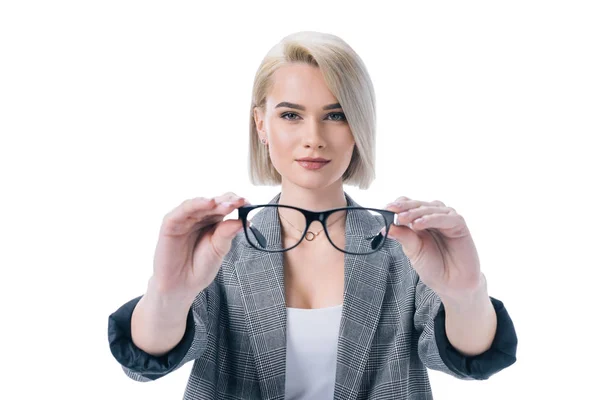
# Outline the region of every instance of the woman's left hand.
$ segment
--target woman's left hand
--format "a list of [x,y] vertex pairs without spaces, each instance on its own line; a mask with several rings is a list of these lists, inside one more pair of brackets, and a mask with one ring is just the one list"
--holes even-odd
[[398,223],[403,225],[392,225],[389,232],[388,236],[400,242],[406,255],[422,281],[442,298],[457,300],[465,298],[479,290],[485,279],[481,273],[479,260],[476,248],[464,218],[452,208],[439,201],[428,202],[415,200],[402,196],[385,208],[399,214]]

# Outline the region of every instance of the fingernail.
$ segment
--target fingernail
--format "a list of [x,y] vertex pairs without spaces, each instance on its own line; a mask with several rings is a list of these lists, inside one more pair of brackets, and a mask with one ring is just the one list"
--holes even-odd
[[226,207],[230,207],[233,203],[228,201],[229,202],[225,202],[221,203],[222,205]]

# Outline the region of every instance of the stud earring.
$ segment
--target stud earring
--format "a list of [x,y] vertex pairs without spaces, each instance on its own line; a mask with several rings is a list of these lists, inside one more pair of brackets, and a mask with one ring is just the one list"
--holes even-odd
[[266,145],[267,141],[266,138],[262,138],[261,141],[263,145]]

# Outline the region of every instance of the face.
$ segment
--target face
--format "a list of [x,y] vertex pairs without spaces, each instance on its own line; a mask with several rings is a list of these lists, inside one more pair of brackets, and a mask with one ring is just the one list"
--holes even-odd
[[[282,185],[289,183],[305,188],[316,189],[339,183],[350,162],[355,142],[344,113],[337,100],[329,90],[319,68],[301,63],[295,63],[280,67],[274,74],[271,90],[267,97],[264,111],[255,107],[254,116],[260,139],[267,139],[270,158],[275,168],[282,175]],[[302,161],[303,158],[321,158],[328,162],[318,162]]]

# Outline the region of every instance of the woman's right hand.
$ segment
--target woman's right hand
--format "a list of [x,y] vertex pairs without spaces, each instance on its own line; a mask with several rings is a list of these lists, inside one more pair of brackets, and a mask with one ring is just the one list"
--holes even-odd
[[152,279],[154,288],[162,295],[193,300],[199,292],[206,288],[215,278],[225,255],[229,252],[233,238],[242,228],[242,220],[235,219],[223,220],[225,216],[244,204],[249,204],[245,199],[230,192],[220,196],[209,199],[201,197],[186,200],[166,215],[163,220],[154,257],[154,269]]

